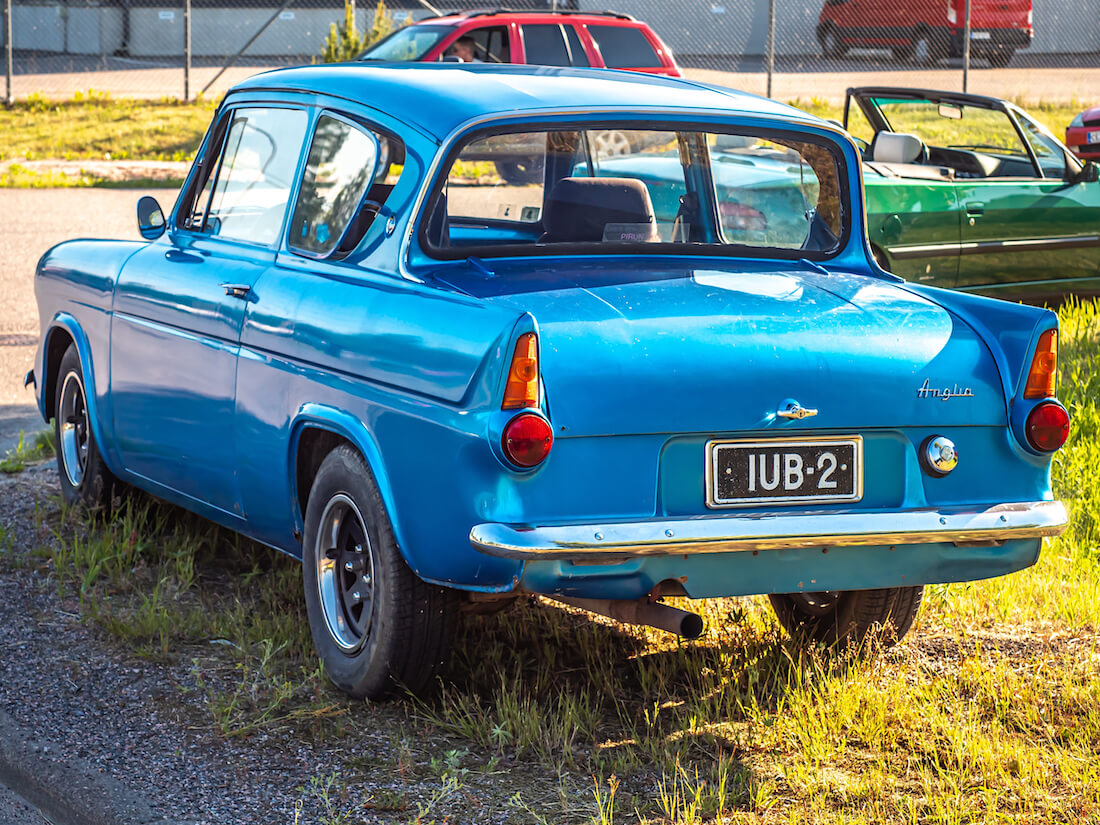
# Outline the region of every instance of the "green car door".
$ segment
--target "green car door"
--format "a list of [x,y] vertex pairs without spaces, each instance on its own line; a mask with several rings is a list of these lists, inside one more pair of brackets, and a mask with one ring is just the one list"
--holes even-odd
[[956,286],[959,265],[960,213],[955,183],[951,181],[917,180],[898,176],[882,165],[868,163],[864,172],[869,238],[877,260],[881,266],[909,280],[948,288]]
[[958,199],[963,210],[958,287],[995,295],[1000,291],[1017,296],[1054,294],[1066,291],[1091,291],[1100,275],[1100,185],[1067,158],[1064,148],[1022,112],[1012,111],[1024,139],[1011,149],[975,149],[986,162],[991,158],[999,164],[994,169],[1023,173],[1011,176],[957,181]]

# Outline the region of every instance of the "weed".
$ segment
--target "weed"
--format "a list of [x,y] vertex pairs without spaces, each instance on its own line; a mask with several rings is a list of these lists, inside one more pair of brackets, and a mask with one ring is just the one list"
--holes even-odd
[[55,437],[53,429],[37,432],[31,441],[27,440],[25,432],[21,430],[19,436],[16,447],[8,452],[0,461],[0,473],[12,474],[23,471],[29,463],[33,463],[51,458],[56,453]]

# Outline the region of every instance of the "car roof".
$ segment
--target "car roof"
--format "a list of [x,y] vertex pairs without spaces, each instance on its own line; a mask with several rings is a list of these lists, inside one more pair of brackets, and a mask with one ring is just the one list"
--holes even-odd
[[455,24],[474,20],[479,21],[495,18],[524,21],[539,20],[555,20],[562,23],[565,19],[584,24],[633,25],[646,26],[629,15],[612,11],[548,10],[525,10],[503,9],[450,12],[438,17],[427,17],[417,21],[412,25],[427,24]]
[[583,112],[595,109],[633,115],[641,111],[666,110],[673,113],[694,109],[717,114],[762,114],[817,124],[823,123],[818,118],[781,103],[742,92],[676,78],[605,69],[583,69],[511,64],[501,65],[471,63],[343,63],[280,69],[258,74],[235,86],[230,93],[254,90],[318,93],[356,101],[411,123],[440,140],[462,124],[474,118],[512,115],[525,111]]

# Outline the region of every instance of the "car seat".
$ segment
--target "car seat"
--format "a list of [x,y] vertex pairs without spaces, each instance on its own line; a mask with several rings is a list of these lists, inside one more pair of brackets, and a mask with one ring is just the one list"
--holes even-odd
[[641,180],[630,178],[607,178],[567,177],[558,181],[547,198],[543,223],[545,232],[540,239],[541,243],[596,242],[609,241],[632,242],[650,242],[658,239],[656,219],[648,189]]

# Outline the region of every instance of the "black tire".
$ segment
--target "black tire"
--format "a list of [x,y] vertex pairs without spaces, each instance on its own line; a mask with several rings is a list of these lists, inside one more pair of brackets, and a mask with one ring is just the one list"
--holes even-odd
[[923,586],[869,590],[787,594],[770,594],[769,598],[781,625],[795,638],[818,643],[845,645],[860,645],[871,633],[880,633],[883,641],[889,645],[903,638],[912,626],[921,602]]
[[1004,48],[1002,49],[996,49],[988,53],[987,58],[992,67],[999,68],[1006,67],[1011,61],[1015,54],[1015,50],[1010,48]]
[[379,699],[406,690],[421,696],[433,686],[449,657],[459,602],[457,592],[422,582],[407,566],[398,549],[386,511],[373,476],[361,455],[347,444],[334,449],[323,461],[311,487],[306,511],[303,550],[303,574],[307,612],[314,643],[329,677],[338,688],[355,698]]
[[829,26],[822,30],[819,36],[819,40],[824,56],[831,58],[840,58],[847,54],[850,49],[842,43],[839,32],[835,27]]
[[61,489],[64,499],[70,503],[81,503],[91,509],[109,509],[115,496],[121,491],[122,485],[106,466],[94,436],[87,404],[84,376],[76,346],[71,343],[62,357],[55,383],[55,393],[53,401],[54,426],[57,449],[57,463]]
[[498,160],[493,162],[501,177],[508,183],[515,185],[524,185],[542,181],[544,174],[544,165],[542,159],[533,157],[529,158],[520,157],[507,160]]

